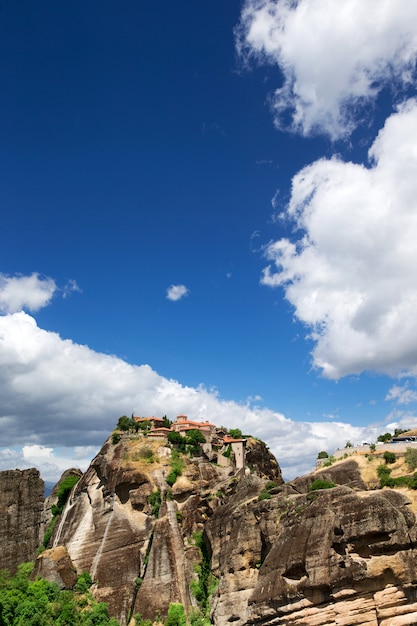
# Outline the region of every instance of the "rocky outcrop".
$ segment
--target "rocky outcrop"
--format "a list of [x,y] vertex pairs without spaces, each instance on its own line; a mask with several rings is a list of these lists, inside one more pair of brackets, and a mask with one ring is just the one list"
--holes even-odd
[[77,572],[71,560],[67,550],[63,545],[59,547],[43,551],[36,560],[35,568],[33,572],[33,578],[40,577],[48,580],[56,584],[62,589],[73,589],[77,581]]
[[[300,498],[280,520],[278,535],[259,572],[259,577],[249,601],[248,621],[255,622],[261,619],[265,623],[302,625],[307,624],[380,624],[378,600],[391,594],[386,590],[395,587],[398,593],[406,597],[416,593],[415,559],[416,529],[414,516],[407,507],[407,499],[390,490],[373,493],[356,493],[347,486],[315,492]],[[413,602],[406,611],[412,615],[416,608]],[[385,619],[389,619],[389,612],[385,606]],[[340,623],[341,613],[345,621]],[[390,616],[395,616],[395,609]]]
[[[159,442],[126,435],[115,445],[109,439],[72,491],[55,531],[54,548],[40,556],[37,570],[62,586],[71,584],[71,576],[88,570],[94,581],[92,590],[96,598],[109,603],[110,612],[125,626],[132,614],[140,613],[144,619],[165,618],[170,602],[181,602],[188,613],[199,607],[208,590],[202,571],[210,570],[212,593],[209,603],[210,620],[217,626],[256,624],[299,626],[350,626],[356,624],[379,626],[398,626],[417,623],[417,525],[406,495],[392,490],[367,491],[356,462],[352,458],[284,485],[278,464],[263,444],[248,440],[246,471],[217,466],[206,457],[181,457],[182,473],[171,486],[166,482],[172,467],[171,450]],[[313,483],[319,477],[336,484],[335,488],[312,491]]]
[[[170,448],[144,437],[124,435],[115,445],[110,438],[72,491],[53,534],[53,551],[49,550],[39,558],[36,571],[55,581],[62,580],[62,572],[58,570],[58,564],[66,562],[65,571],[89,572],[94,582],[92,590],[97,599],[109,603],[110,612],[124,625],[133,613],[140,613],[143,618],[153,619],[157,614],[164,618],[171,602],[181,602],[188,613],[199,606],[192,587],[199,582],[199,568],[203,560],[202,550],[195,538],[196,533],[201,537],[207,521],[230,500],[256,499],[266,480],[255,475],[251,478],[245,478],[245,472],[218,466],[203,455],[198,457],[181,456],[182,472],[173,485],[169,486],[166,480],[172,465]],[[248,449],[253,465],[262,476],[275,479],[277,485],[282,483],[280,467],[263,443],[251,440]],[[60,561],[56,551],[63,545],[67,551]],[[59,584],[69,584],[69,577]]]
[[44,484],[37,469],[29,469],[27,470],[9,470],[0,472],[0,568],[6,569],[13,574],[20,563],[34,559],[40,538],[40,529],[44,498]]
[[60,487],[64,480],[71,476],[75,476],[78,480],[82,475],[81,469],[72,468],[65,471],[61,476],[58,482],[53,487],[49,496],[45,498],[41,522],[41,539],[45,535],[53,517],[52,511],[52,507],[58,505],[58,494]]

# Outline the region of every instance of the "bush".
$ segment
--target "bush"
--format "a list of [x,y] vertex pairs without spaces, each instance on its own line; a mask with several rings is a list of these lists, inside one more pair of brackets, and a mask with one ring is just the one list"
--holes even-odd
[[185,611],[183,605],[179,603],[171,603],[169,606],[167,618],[165,622],[165,626],[186,626],[186,620]]
[[383,457],[384,459],[386,464],[390,464],[395,463],[396,459],[396,457],[395,453],[387,451],[385,451]]
[[265,486],[260,493],[258,497],[258,500],[262,500],[271,499],[272,496],[270,492],[273,488],[277,486],[277,483],[274,481],[268,481]]
[[91,576],[89,572],[85,571],[78,577],[75,589],[76,589],[77,592],[82,593],[86,593],[93,583]]
[[155,517],[158,517],[159,511],[161,504],[162,501],[161,496],[161,492],[162,491],[159,490],[152,492],[148,498],[148,501],[152,509],[152,512]]
[[320,451],[317,456],[317,459],[322,459],[330,457],[326,451]]
[[168,435],[167,439],[169,443],[177,449],[183,452],[185,452],[186,440],[186,438],[181,435],[177,432],[175,431],[171,431]]
[[391,469],[390,469],[385,465],[379,465],[377,468],[377,473],[380,483],[380,487],[382,488],[385,486],[392,486],[392,479],[390,479]]
[[149,463],[152,463],[154,460],[154,456],[153,451],[150,447],[146,446],[142,447],[138,450],[138,456],[139,458],[144,460]]
[[417,448],[415,448],[407,447],[404,457],[408,467],[410,471],[416,470],[417,468]]
[[323,479],[317,479],[312,482],[312,483],[309,488],[310,492],[318,490],[334,488],[336,486],[333,482]]
[[72,489],[76,485],[80,478],[80,476],[73,475],[69,475],[61,482],[59,486],[57,495],[58,499],[58,506],[64,506]]
[[166,481],[171,488],[176,481],[177,477],[182,474],[183,465],[183,461],[180,456],[178,450],[173,450],[171,461],[171,470],[166,478]]
[[67,590],[61,591],[57,584],[38,578],[32,582],[29,578],[33,568],[33,563],[19,565],[17,574],[11,578],[1,575],[0,594],[0,625],[5,626],[106,626],[120,626],[119,622],[113,618],[109,618],[107,605],[103,603],[97,603],[92,595],[88,593],[89,574],[84,573],[79,577],[80,589],[77,594]]
[[120,442],[121,438],[121,434],[119,433],[114,432],[112,435],[112,444],[115,445]]
[[242,437],[242,432],[240,429],[236,428],[237,429],[229,429],[228,433],[230,437],[234,438],[235,439],[241,439]]

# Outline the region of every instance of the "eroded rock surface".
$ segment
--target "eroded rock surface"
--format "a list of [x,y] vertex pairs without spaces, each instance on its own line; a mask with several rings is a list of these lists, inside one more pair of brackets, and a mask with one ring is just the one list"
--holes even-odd
[[0,568],[7,569],[12,574],[16,572],[18,565],[26,561],[30,561],[34,559],[40,538],[40,530],[44,499],[44,484],[37,469],[30,469],[26,470],[9,470],[0,472]]
[[[252,472],[217,466],[205,457],[183,458],[182,473],[171,487],[166,480],[171,469],[170,450],[154,441],[149,462],[141,461],[141,447],[146,443],[125,437],[114,446],[109,439],[73,490],[55,532],[54,547],[65,546],[72,564],[78,573],[89,571],[95,583],[92,589],[97,598],[109,603],[110,612],[125,626],[131,614],[139,613],[145,618],[166,617],[170,602],[181,602],[188,613],[198,608],[196,589],[202,568],[208,566],[218,584],[210,599],[210,617],[215,626],[258,624],[302,626],[335,626],[361,624],[376,626],[398,626],[417,623],[417,533],[415,517],[405,496],[393,490],[367,491],[355,461],[350,460],[283,485],[279,466],[266,449],[253,442],[250,449]],[[332,489],[311,491],[311,485],[318,476],[339,485]]]
[[58,547],[43,551],[37,558],[32,576],[33,578],[40,577],[55,583],[62,589],[73,589],[77,581],[77,572],[71,560],[67,550],[63,545]]

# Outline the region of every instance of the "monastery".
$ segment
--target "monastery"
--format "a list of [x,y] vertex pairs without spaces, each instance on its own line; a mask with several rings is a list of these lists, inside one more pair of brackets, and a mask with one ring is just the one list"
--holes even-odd
[[163,425],[167,422],[162,418],[153,416],[149,417],[133,417],[136,422],[148,423],[150,426],[147,436],[154,439],[165,439],[170,432],[176,432],[185,437],[190,430],[198,430],[205,437],[205,443],[201,445],[203,450],[207,456],[212,457],[217,453],[217,464],[226,466],[230,465],[232,456],[236,469],[245,469],[246,438],[231,438],[223,429],[216,427],[216,425],[207,421],[201,422],[189,420],[186,415],[180,414],[172,424],[170,429]]

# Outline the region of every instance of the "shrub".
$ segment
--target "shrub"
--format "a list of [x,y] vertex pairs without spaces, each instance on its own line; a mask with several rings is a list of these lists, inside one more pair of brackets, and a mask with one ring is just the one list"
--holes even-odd
[[229,429],[229,436],[235,439],[239,439],[242,438],[242,432],[240,429],[236,428],[237,429]]
[[231,457],[232,453],[232,448],[231,444],[229,444],[226,449],[222,454],[224,457],[229,458]]
[[320,451],[317,456],[317,459],[322,459],[330,457],[326,451]]
[[312,483],[309,488],[310,492],[318,490],[334,488],[336,486],[333,482],[323,479],[317,479],[312,482]]
[[183,466],[183,461],[178,451],[173,449],[171,460],[171,470],[166,478],[166,481],[171,488],[176,481],[177,477],[182,474]]
[[139,458],[144,460],[149,463],[152,463],[154,460],[154,456],[153,451],[150,447],[146,446],[142,446],[138,451],[138,456]]
[[408,485],[409,488],[415,490],[417,490],[417,472],[413,474],[413,477],[409,478]]
[[395,453],[387,451],[385,451],[383,457],[384,459],[386,464],[390,464],[395,463],[396,459],[396,457]]
[[185,611],[183,605],[179,603],[171,603],[169,606],[167,618],[165,622],[165,626],[186,626],[186,620]]
[[120,442],[121,438],[121,434],[119,433],[114,432],[112,435],[112,444],[115,445]]
[[380,483],[380,487],[382,488],[385,486],[392,486],[392,479],[390,479],[391,469],[390,469],[385,465],[379,465],[377,468],[377,473]]
[[270,493],[267,489],[264,488],[260,493],[258,497],[259,502],[260,501],[265,500],[273,498],[272,497]]
[[82,593],[86,593],[93,583],[91,576],[89,572],[85,571],[78,577],[75,589],[76,589],[77,592]]
[[416,470],[417,468],[417,448],[415,448],[407,447],[404,457],[408,467],[410,471]]
[[152,512],[155,517],[158,517],[159,511],[161,504],[162,501],[161,496],[161,492],[162,491],[158,490],[151,493],[148,498],[148,501],[152,509]]
[[59,486],[57,495],[58,499],[58,506],[64,506],[72,489],[79,480],[80,476],[73,475],[69,475],[61,482]]
[[45,533],[43,539],[42,544],[44,548],[47,548],[52,535],[58,520],[58,517],[54,516],[51,520]]
[[271,499],[272,496],[270,492],[273,488],[277,486],[277,483],[274,481],[268,481],[265,486],[260,493],[258,497],[258,500],[262,500]]

